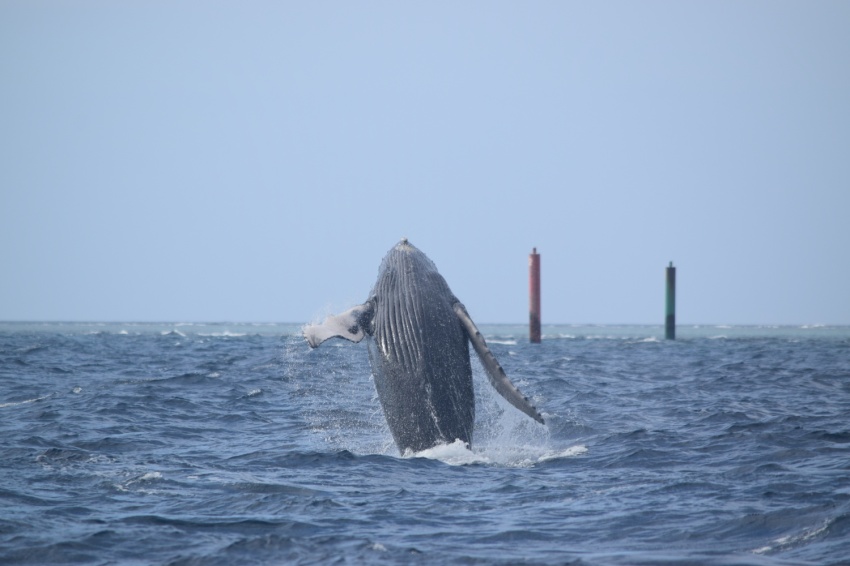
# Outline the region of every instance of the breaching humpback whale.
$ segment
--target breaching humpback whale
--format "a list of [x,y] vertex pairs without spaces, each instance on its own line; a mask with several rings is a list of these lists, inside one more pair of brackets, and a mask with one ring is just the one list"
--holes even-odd
[[366,337],[375,386],[389,427],[399,451],[403,454],[408,450],[418,452],[436,445],[460,440],[471,447],[475,409],[469,347],[470,342],[479,357],[492,385],[513,406],[540,423],[545,420],[510,381],[462,304],[454,295],[432,261],[404,238],[383,259],[377,280],[366,302],[338,315],[329,317],[321,324],[306,326],[303,331],[309,346],[314,349],[329,338],[340,337],[357,343]]

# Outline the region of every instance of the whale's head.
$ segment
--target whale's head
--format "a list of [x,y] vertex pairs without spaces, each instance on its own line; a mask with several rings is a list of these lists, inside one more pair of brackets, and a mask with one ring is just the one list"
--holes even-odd
[[394,286],[405,281],[411,284],[417,283],[421,284],[428,280],[433,279],[435,275],[442,279],[439,275],[435,264],[421,251],[409,242],[408,238],[402,238],[394,247],[389,250],[382,261],[379,271],[379,276],[375,291],[377,291],[382,280],[386,279],[386,283]]
[[425,254],[404,238],[388,251],[381,264],[377,280],[372,290],[369,301],[375,310],[369,334],[375,337],[386,356],[404,358],[404,365],[412,367],[422,359],[428,347],[424,337],[441,331],[449,324],[460,329],[452,306],[457,301],[445,280],[439,273],[436,266]]

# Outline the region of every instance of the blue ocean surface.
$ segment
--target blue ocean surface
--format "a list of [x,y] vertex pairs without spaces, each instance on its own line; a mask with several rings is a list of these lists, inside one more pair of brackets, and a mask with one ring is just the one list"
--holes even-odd
[[543,413],[548,425],[539,425],[507,404],[492,390],[480,365],[474,362],[477,409],[473,448],[445,445],[417,454],[398,454],[387,428],[372,383],[365,345],[336,340],[310,351],[296,325],[6,323],[0,323],[0,562],[27,564],[753,564],[850,564],[850,327],[679,327],[676,341],[664,341],[661,326],[544,326],[543,344],[529,344],[524,326],[482,325],[481,330],[508,375]]

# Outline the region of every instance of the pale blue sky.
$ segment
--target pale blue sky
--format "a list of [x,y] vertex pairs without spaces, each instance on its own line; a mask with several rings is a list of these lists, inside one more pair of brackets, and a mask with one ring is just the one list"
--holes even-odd
[[662,323],[665,267],[671,259],[678,267],[680,323],[850,324],[850,2],[139,2],[50,2],[2,0],[0,4],[0,313],[1,320],[307,321],[366,299],[384,253],[404,235],[431,257],[478,323],[527,321],[527,256],[535,245],[542,255],[544,323]]

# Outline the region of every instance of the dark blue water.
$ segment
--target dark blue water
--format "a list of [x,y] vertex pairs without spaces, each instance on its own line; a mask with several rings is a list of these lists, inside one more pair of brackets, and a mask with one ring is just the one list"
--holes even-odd
[[548,419],[546,428],[529,420],[492,393],[481,369],[476,365],[477,419],[473,451],[450,445],[417,455],[399,456],[386,429],[370,378],[365,347],[335,340],[311,352],[292,325],[105,325],[0,323],[0,563],[285,564],[337,563],[508,564],[841,564],[850,562],[850,328],[680,328],[677,342],[660,341],[661,327],[549,327],[542,345],[527,344],[523,327],[481,328],[507,372]]

